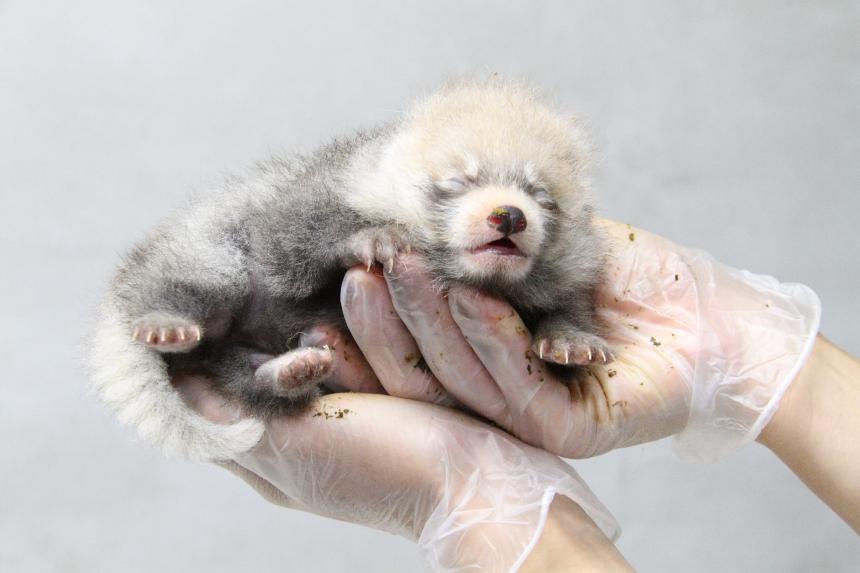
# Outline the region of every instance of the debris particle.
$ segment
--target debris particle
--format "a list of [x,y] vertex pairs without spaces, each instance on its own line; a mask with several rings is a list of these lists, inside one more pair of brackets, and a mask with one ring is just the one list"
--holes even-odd
[[679,274],[675,274],[674,276],[674,280],[677,281],[679,281]]
[[624,401],[620,400],[615,402],[610,406],[615,407],[620,405],[623,408],[627,406],[627,401]]
[[426,371],[427,367],[423,357],[420,354],[410,353],[404,357],[404,361],[408,364],[415,368],[420,368]]
[[639,330],[639,326],[636,325],[631,323],[628,323],[627,325],[635,330]]
[[607,371],[607,374],[610,379],[611,378],[617,375],[617,371],[613,369],[611,369]]
[[532,368],[531,363],[528,363],[527,366],[527,371],[530,376],[532,373]]
[[660,342],[653,336],[651,336],[650,339],[651,343],[656,347],[657,347],[661,346],[661,342]]
[[630,234],[629,232],[628,238],[631,242],[634,241],[635,241],[635,233],[631,232]]
[[324,410],[319,411],[314,414],[313,417],[323,417],[327,420],[334,418],[337,419],[342,419],[346,415],[352,412],[350,409],[345,409],[338,408],[332,412]]

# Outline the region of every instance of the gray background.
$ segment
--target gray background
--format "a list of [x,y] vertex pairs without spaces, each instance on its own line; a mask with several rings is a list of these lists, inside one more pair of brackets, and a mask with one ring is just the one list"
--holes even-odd
[[[725,2],[708,9],[689,2],[363,2],[6,1],[0,2],[0,199],[2,398],[0,408],[0,567],[4,571],[411,571],[420,568],[413,545],[391,535],[268,506],[236,478],[214,467],[167,461],[141,445],[88,395],[78,363],[78,343],[92,306],[120,251],[182,201],[188,190],[274,151],[309,147],[351,127],[391,117],[416,96],[453,76],[494,71],[530,79],[552,93],[563,107],[589,118],[599,151],[595,185],[602,213],[708,250],[726,262],[813,286],[824,302],[823,331],[852,352],[859,353],[860,267],[857,254],[860,177],[860,5],[856,2]],[[641,571],[856,571],[860,563],[859,539],[765,449],[754,445],[716,466],[682,465],[664,442],[617,452],[574,464],[626,528],[619,547]]]

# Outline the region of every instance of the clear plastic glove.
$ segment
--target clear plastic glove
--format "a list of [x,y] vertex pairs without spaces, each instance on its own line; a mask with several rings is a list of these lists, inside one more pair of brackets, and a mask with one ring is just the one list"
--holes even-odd
[[[261,442],[252,450],[222,464],[250,484],[268,500],[281,505],[402,535],[416,542],[433,571],[515,571],[523,563],[541,534],[553,496],[561,493],[577,503],[611,540],[617,537],[619,528],[612,517],[568,464],[470,416],[437,405],[380,394],[341,393],[318,398],[306,412],[269,422]],[[338,357],[337,376],[348,390],[371,387],[369,369],[359,353],[335,333],[320,329],[304,339],[305,344],[333,344]],[[205,379],[185,376],[174,381],[187,403],[206,418],[218,423],[235,423],[244,413],[212,394]],[[356,270],[348,272],[343,291],[345,312],[357,331],[371,327],[363,321],[372,315],[351,316],[351,310],[367,290],[362,283],[378,282],[390,308],[383,278]],[[377,374],[388,380],[402,373],[379,368]],[[417,376],[410,381],[424,392]]]
[[[718,459],[755,439],[774,413],[781,397],[811,350],[818,329],[821,303],[813,292],[803,285],[778,283],[774,278],[725,267],[703,252],[678,246],[663,238],[626,225],[600,221],[612,251],[605,282],[598,295],[598,313],[617,358],[611,365],[585,368],[575,383],[560,381],[530,350],[530,334],[508,303],[465,288],[452,289],[445,300],[434,288],[417,257],[405,257],[394,271],[386,275],[394,308],[403,322],[383,321],[383,333],[352,329],[358,344],[374,369],[422,354],[432,371],[413,390],[397,388],[403,394],[452,397],[526,442],[566,457],[584,457],[677,434],[677,450],[684,457],[708,461]],[[402,386],[406,378],[394,380],[379,376],[383,387]],[[371,304],[378,304],[379,293],[366,295]],[[382,338],[387,348],[375,343]]]

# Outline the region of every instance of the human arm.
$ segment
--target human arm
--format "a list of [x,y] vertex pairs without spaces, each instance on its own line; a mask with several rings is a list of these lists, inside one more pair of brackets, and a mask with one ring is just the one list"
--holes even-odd
[[[508,303],[472,291],[452,290],[445,299],[433,291],[417,260],[408,259],[387,277],[393,305],[404,323],[386,322],[380,336],[404,348],[404,338],[427,358],[434,380],[469,408],[490,419],[527,442],[568,457],[580,457],[681,433],[680,449],[689,456],[707,460],[721,457],[758,437],[846,521],[858,530],[860,437],[856,412],[860,410],[860,374],[857,360],[816,335],[820,310],[816,296],[802,285],[787,285],[765,277],[723,267],[703,253],[676,246],[664,239],[620,224],[604,222],[614,246],[610,281],[599,295],[600,313],[608,325],[608,337],[616,349],[617,361],[605,367],[591,366],[575,384],[566,384],[545,372],[528,352],[530,337]],[[380,360],[378,348],[363,347],[372,366]]]
[[759,436],[758,441],[770,449],[821,499],[847,522],[856,532],[860,533],[860,415],[860,361],[834,345],[820,334],[809,358],[783,397],[775,415]]

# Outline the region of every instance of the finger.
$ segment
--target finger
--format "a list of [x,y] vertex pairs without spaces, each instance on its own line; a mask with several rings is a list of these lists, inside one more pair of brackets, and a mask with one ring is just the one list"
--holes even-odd
[[[448,300],[452,317],[476,354],[495,381],[513,411],[519,413],[526,412],[536,399],[548,402],[550,408],[569,403],[569,390],[547,368],[546,364],[531,351],[531,335],[513,308],[506,302],[463,287],[453,287],[449,293]],[[547,416],[550,412],[544,409],[540,415]]]
[[366,361],[376,374],[382,386],[391,395],[445,405],[452,405],[456,402],[429,371],[425,368],[418,346],[395,312],[384,279],[376,274],[368,273],[357,267],[347,272],[342,285],[341,302],[347,324]]
[[507,302],[466,288],[455,288],[448,294],[452,315],[473,348],[495,380],[508,402],[514,418],[514,433],[528,442],[565,457],[587,457],[610,450],[620,439],[615,429],[623,420],[625,413],[621,407],[625,402],[617,397],[617,391],[609,381],[611,377],[606,368],[594,365],[577,370],[575,379],[563,382],[547,370],[547,366],[531,350],[531,336],[519,316]]
[[301,335],[299,344],[303,347],[314,346],[320,347],[327,346],[331,348],[335,357],[332,375],[324,382],[325,386],[334,391],[345,391],[369,393],[384,393],[385,391],[370,366],[361,353],[351,336],[334,327],[325,325],[313,327],[309,332]]
[[452,317],[446,300],[433,286],[432,278],[419,258],[413,255],[404,255],[399,258],[395,271],[385,273],[394,308],[414,338],[429,367],[446,389],[456,398],[471,409],[505,428],[510,428],[511,419],[505,399],[490,374],[472,350]]

